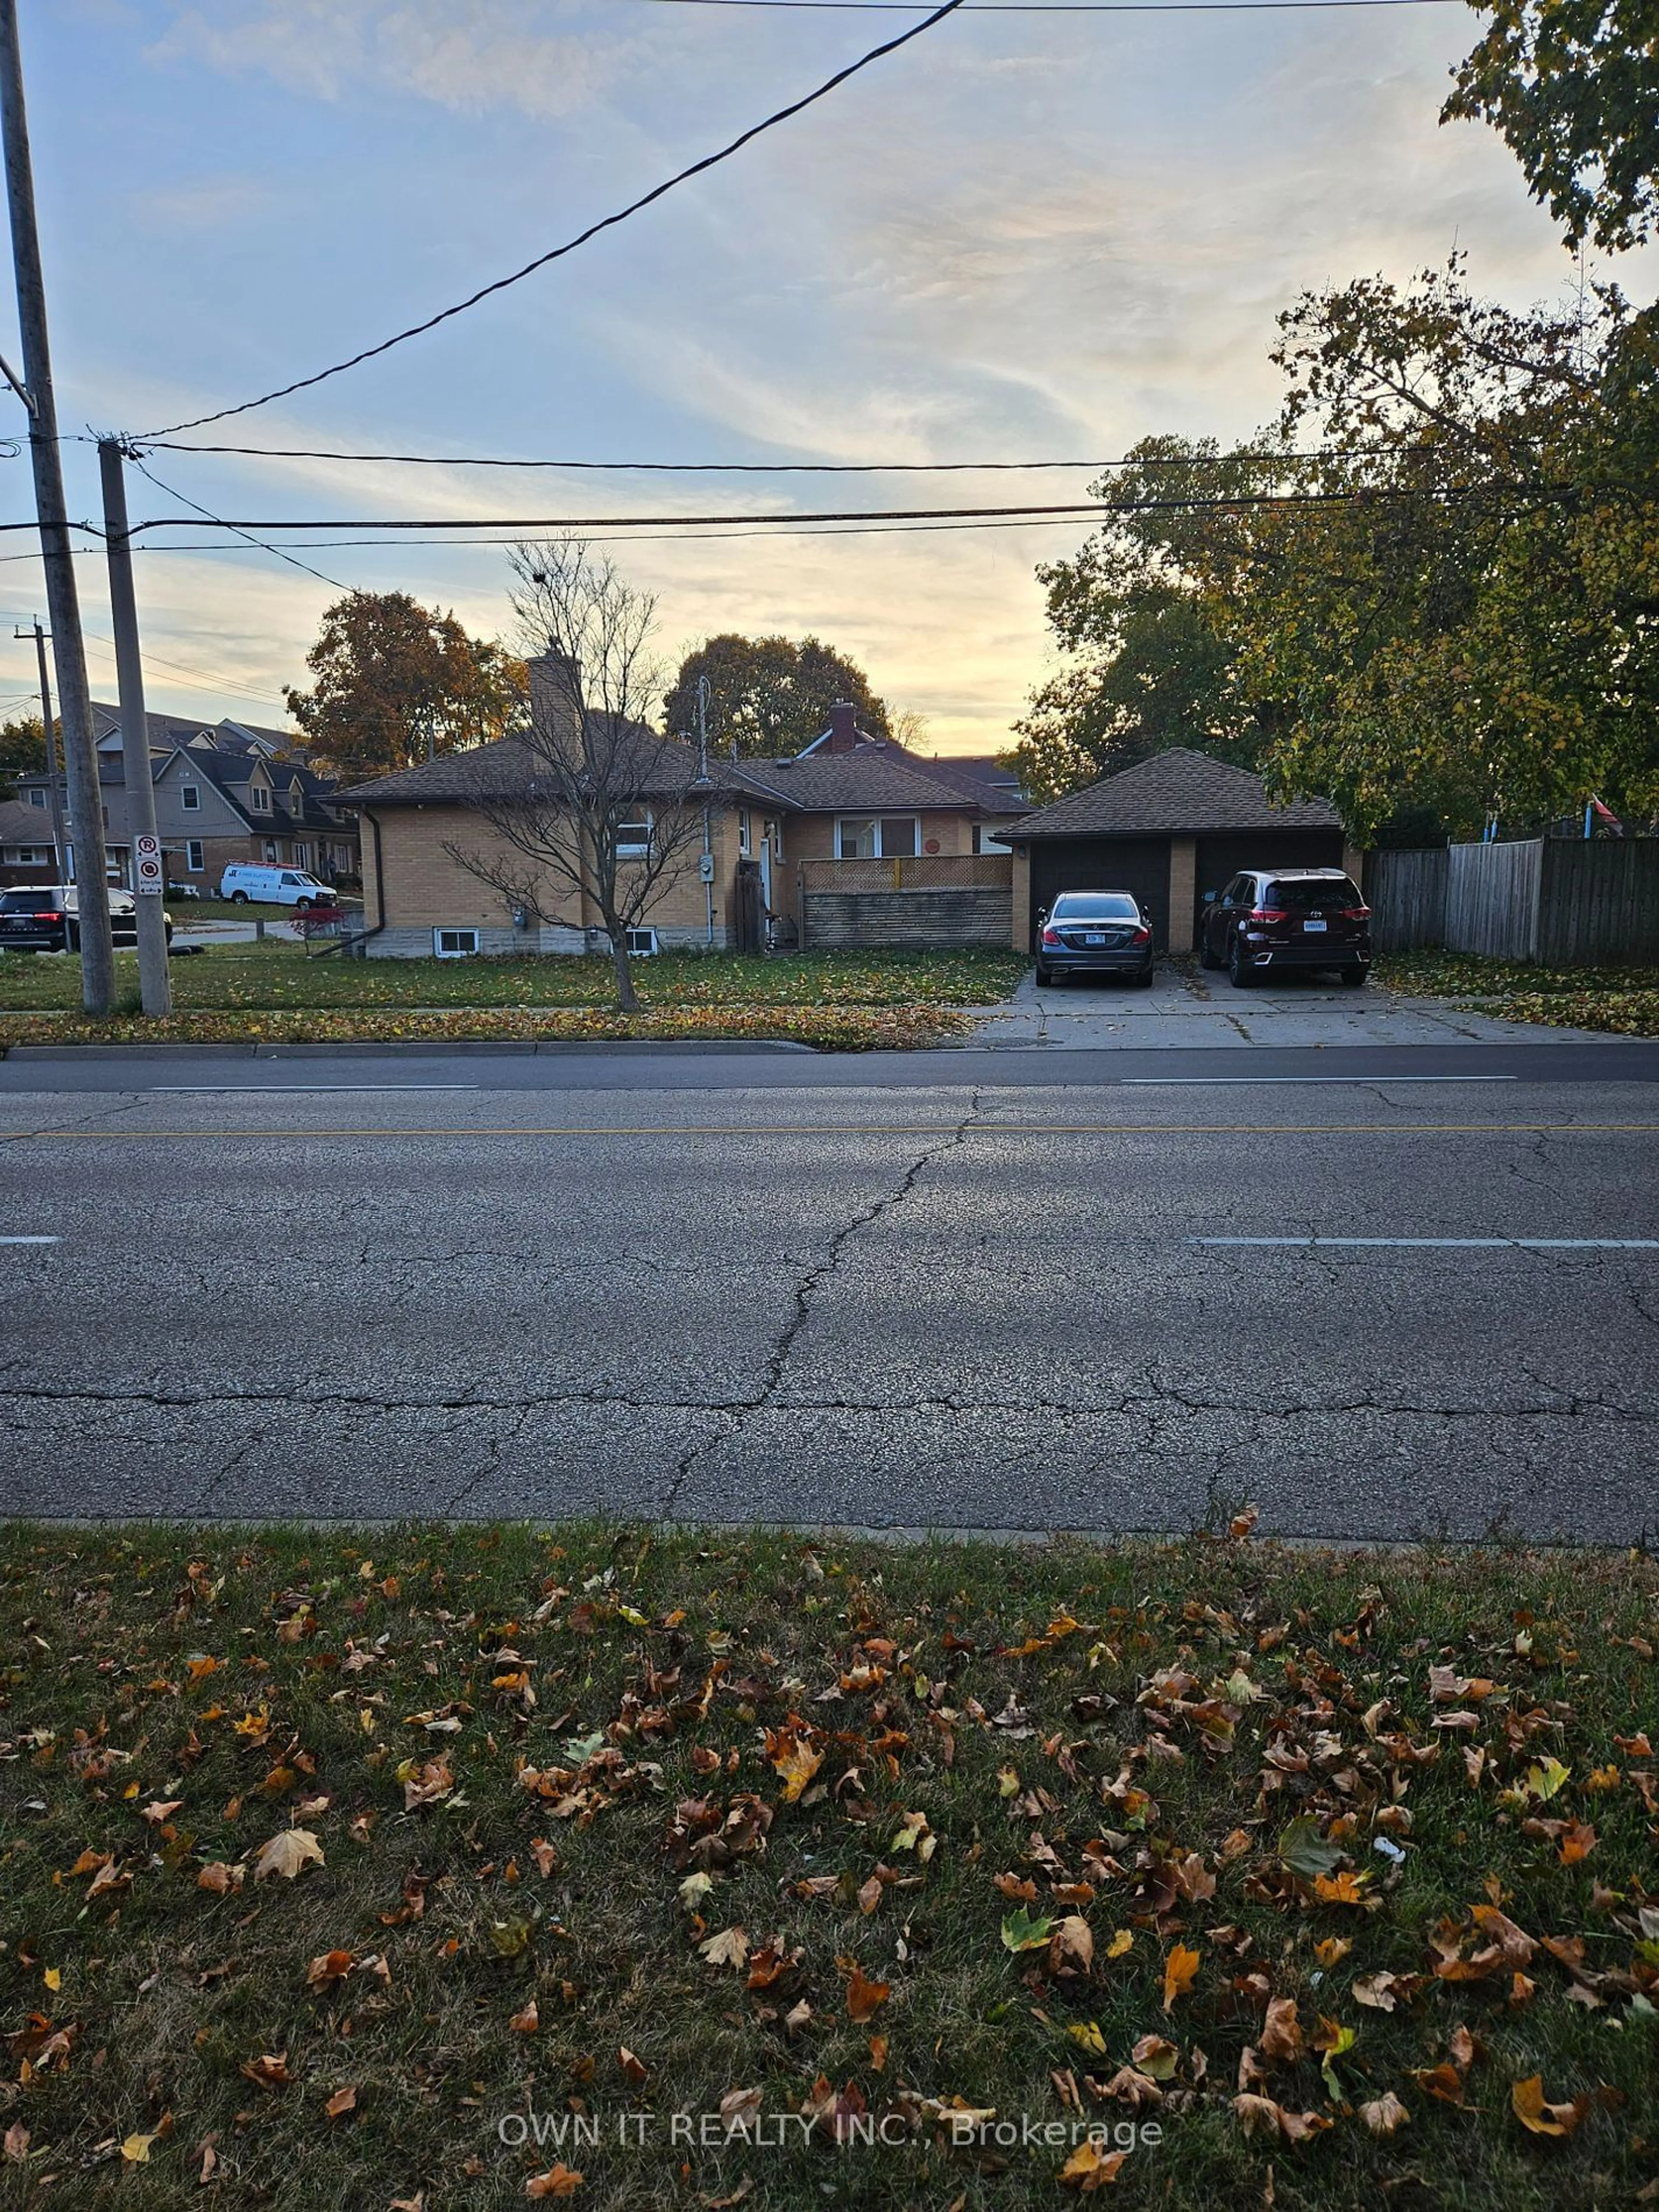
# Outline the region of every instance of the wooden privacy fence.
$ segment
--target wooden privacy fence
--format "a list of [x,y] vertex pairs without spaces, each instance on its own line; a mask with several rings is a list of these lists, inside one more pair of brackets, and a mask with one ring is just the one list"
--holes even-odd
[[1364,883],[1373,914],[1373,941],[1381,951],[1441,945],[1452,951],[1560,965],[1659,961],[1659,838],[1625,840],[1544,839],[1458,845],[1439,850],[1377,852],[1368,856]]
[[932,947],[1009,944],[1012,928],[1012,856],[1005,855],[920,856],[884,860],[816,860],[799,863],[800,941],[803,946],[852,948]]

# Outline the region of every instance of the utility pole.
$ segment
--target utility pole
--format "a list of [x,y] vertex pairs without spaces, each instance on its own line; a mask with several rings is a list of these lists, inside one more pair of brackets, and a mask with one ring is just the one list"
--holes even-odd
[[26,112],[15,0],[0,0],[0,123],[22,348],[22,380],[7,374],[28,409],[30,451],[61,717],[70,819],[76,854],[76,902],[84,1008],[93,1015],[106,1015],[112,1001],[114,978],[101,800],[83,643],[62,474]]
[[107,437],[98,441],[117,668],[143,1012],[148,1016],[161,1017],[171,1012],[171,991],[162,898],[165,876],[158,843],[148,857],[143,841],[155,839],[155,813],[124,473],[124,450],[117,439]]
[[52,691],[46,651],[46,635],[37,617],[28,630],[15,627],[15,639],[33,636],[36,649],[44,732],[45,755],[58,881],[64,885],[72,880],[71,861],[65,827],[64,801]]

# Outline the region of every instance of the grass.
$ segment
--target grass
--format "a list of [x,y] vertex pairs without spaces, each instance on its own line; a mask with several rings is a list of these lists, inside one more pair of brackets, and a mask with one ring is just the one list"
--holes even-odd
[[782,1038],[839,1049],[933,1043],[972,1026],[959,1007],[993,1003],[1012,988],[1026,965],[1017,955],[988,951],[901,954],[812,953],[768,957],[665,955],[635,964],[642,1013],[630,1020],[616,1012],[613,973],[608,959],[549,957],[457,961],[322,959],[283,939],[257,946],[210,946],[173,964],[174,1017],[162,1024],[137,1020],[137,957],[117,956],[121,1012],[107,1024],[90,1024],[79,1017],[79,969],[70,961],[0,955],[0,1043],[70,1040],[218,1042],[249,1037],[321,1042],[357,1038],[597,1037],[612,1036]]
[[1551,969],[1524,963],[1431,951],[1383,956],[1376,963],[1376,975],[1387,987],[1402,994],[1448,999],[1509,1021],[1564,1026],[1636,1036],[1659,1036],[1659,969],[1649,964]]
[[[1316,1556],[1227,1539],[1170,1548],[886,1548],[778,1534],[738,1538],[583,1527],[6,1532],[0,1759],[0,1978],[11,2038],[0,2205],[480,2209],[526,2203],[532,2182],[591,2207],[1032,2208],[1068,2202],[1051,2125],[1105,2124],[1090,2179],[1127,2205],[1533,2212],[1632,2203],[1659,2178],[1659,1901],[1654,1895],[1656,1570],[1647,1559],[1504,1554]],[[951,2148],[948,2115],[966,2109],[1038,2136]],[[1153,2123],[1112,2177],[1109,2131]],[[532,2112],[566,2139],[520,2142]]]

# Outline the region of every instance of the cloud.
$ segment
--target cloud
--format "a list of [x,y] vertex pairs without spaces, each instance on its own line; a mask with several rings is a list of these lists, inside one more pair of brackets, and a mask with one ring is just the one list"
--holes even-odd
[[130,204],[137,218],[153,228],[170,233],[183,230],[204,230],[233,226],[251,216],[264,213],[282,204],[275,185],[250,176],[222,175],[196,178],[172,185],[149,187],[134,194]]
[[333,101],[359,89],[389,90],[469,114],[502,106],[541,118],[571,115],[591,103],[623,62],[626,40],[535,28],[535,20],[555,13],[526,0],[223,0],[211,11],[185,8],[149,51],[156,60],[189,59],[228,73],[266,76],[289,90]]

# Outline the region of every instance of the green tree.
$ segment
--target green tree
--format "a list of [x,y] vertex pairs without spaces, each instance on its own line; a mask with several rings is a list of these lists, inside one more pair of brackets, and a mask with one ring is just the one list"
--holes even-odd
[[1626,250],[1653,235],[1659,221],[1659,34],[1653,0],[1470,0],[1479,14],[1491,17],[1483,38],[1460,67],[1440,119],[1485,119],[1498,129],[1519,161],[1533,195],[1549,208],[1575,247],[1588,237],[1606,252]]
[[46,766],[44,726],[39,714],[9,720],[0,726],[0,799],[15,797],[18,776],[40,771]]
[[423,606],[406,593],[356,592],[328,608],[307,663],[315,680],[310,691],[284,687],[289,709],[305,732],[312,761],[349,780],[399,770],[439,753],[468,749],[500,736],[524,714],[527,693],[524,668],[499,643],[471,638],[452,614]]
[[1133,448],[1130,466],[1093,488],[1113,509],[1099,532],[1074,557],[1039,567],[1049,623],[1064,657],[1062,668],[1034,694],[1028,714],[1015,725],[1022,742],[1004,757],[1039,805],[1174,744],[1189,745],[1245,766],[1255,766],[1272,730],[1272,714],[1241,696],[1234,681],[1235,641],[1223,580],[1235,574],[1249,544],[1246,511],[1180,504],[1244,492],[1261,479],[1260,455],[1249,449],[1223,459],[1213,442],[1155,436]]
[[859,708],[861,726],[878,737],[890,735],[888,708],[871,690],[868,677],[854,662],[811,635],[797,641],[778,635],[757,638],[726,632],[710,638],[686,656],[664,702],[664,726],[670,734],[692,734],[696,730],[697,680],[702,675],[709,680],[708,731],[712,744],[750,757],[781,757],[799,752],[828,726],[830,706],[848,700]]

